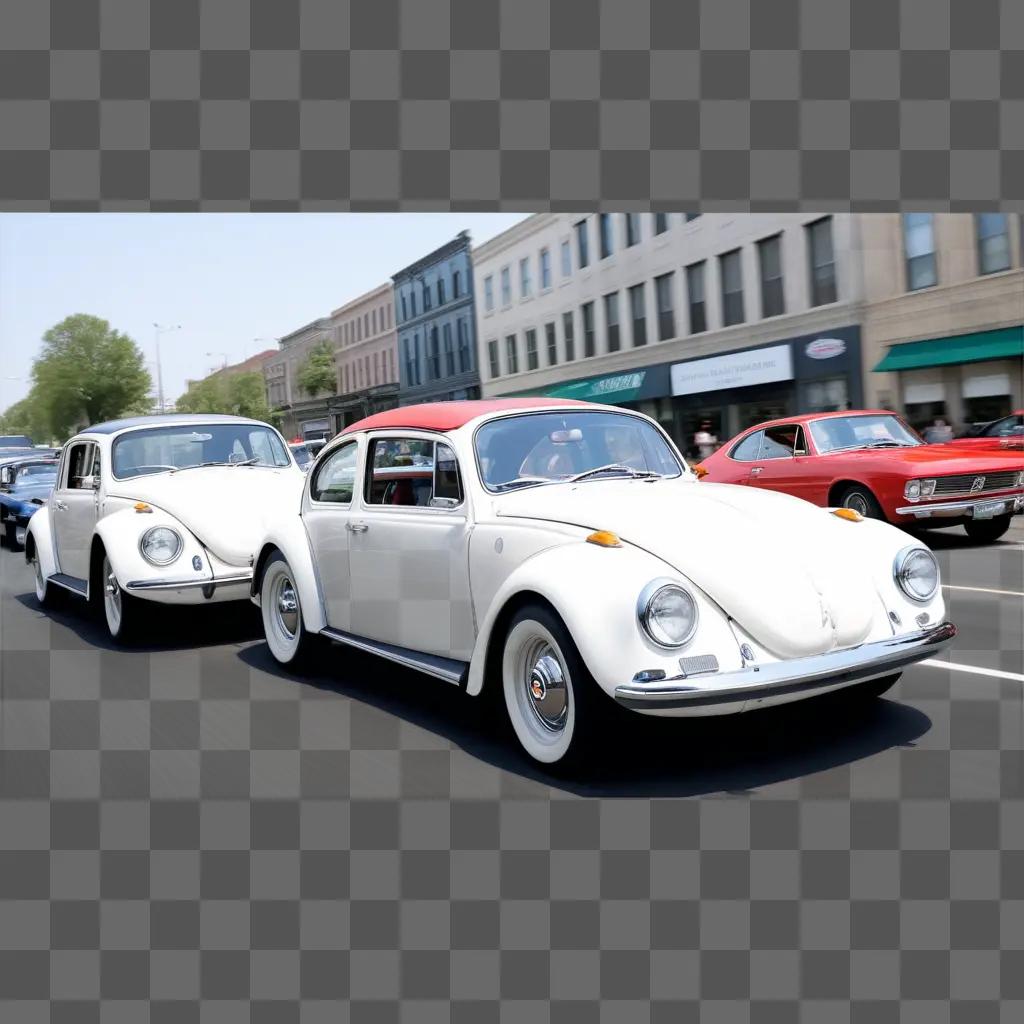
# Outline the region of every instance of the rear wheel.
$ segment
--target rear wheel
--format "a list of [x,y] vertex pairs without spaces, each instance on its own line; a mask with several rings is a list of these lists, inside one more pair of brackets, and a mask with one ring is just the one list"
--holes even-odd
[[969,538],[980,543],[991,543],[1002,537],[1010,528],[1012,516],[1006,515],[986,520],[969,520],[963,524]]
[[884,514],[880,505],[870,489],[860,484],[853,484],[847,486],[840,491],[837,498],[838,506],[850,509],[866,517],[876,519],[885,519]]
[[[12,551],[20,551],[23,547],[23,539],[19,540],[19,528],[16,522],[12,519],[7,519],[5,525],[5,538],[8,549]],[[22,539],[24,536],[24,527],[20,528],[22,535]]]
[[280,664],[296,669],[307,663],[314,653],[317,638],[305,631],[299,594],[292,571],[283,554],[276,552],[268,561],[264,570],[260,586],[260,606],[266,640],[272,656]]

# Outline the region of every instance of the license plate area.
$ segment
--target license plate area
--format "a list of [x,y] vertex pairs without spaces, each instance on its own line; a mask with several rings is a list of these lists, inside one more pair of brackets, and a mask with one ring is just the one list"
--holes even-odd
[[1003,513],[1006,508],[1006,501],[993,501],[978,504],[974,507],[973,514],[973,519],[990,519]]

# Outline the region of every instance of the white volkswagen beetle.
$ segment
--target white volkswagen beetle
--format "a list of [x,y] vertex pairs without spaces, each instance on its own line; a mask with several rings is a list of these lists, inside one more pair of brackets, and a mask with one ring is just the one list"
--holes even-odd
[[56,587],[89,601],[102,613],[112,639],[127,640],[136,632],[148,602],[191,604],[248,598],[254,556],[266,528],[265,521],[282,509],[296,509],[304,478],[279,433],[264,422],[233,416],[164,415],[96,424],[71,439],[63,448],[55,487],[46,505],[30,518],[26,540],[26,558],[34,567],[36,596],[44,607],[50,603]]
[[260,545],[252,584],[270,650],[279,664],[296,665],[320,636],[372,652],[480,694],[485,686],[502,686],[509,719],[524,749],[540,763],[579,757],[594,723],[616,705],[659,716],[734,713],[857,685],[865,695],[885,692],[907,665],[937,653],[957,632],[945,618],[937,564],[928,548],[890,525],[844,510],[825,510],[790,496],[740,486],[700,484],[662,429],[651,418],[618,408],[537,398],[409,406],[373,416],[351,426],[325,448],[305,485],[300,514],[276,520]]

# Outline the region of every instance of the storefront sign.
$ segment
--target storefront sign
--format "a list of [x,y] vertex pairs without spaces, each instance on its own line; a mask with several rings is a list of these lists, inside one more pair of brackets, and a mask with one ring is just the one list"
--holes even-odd
[[843,354],[846,350],[846,341],[836,338],[817,338],[806,345],[805,352],[808,357],[820,360],[833,358]]
[[775,346],[675,364],[671,367],[672,395],[684,395],[793,379],[791,351],[788,344]]
[[596,400],[627,401],[637,396],[644,382],[647,370],[638,371],[575,382],[550,389],[545,393],[551,397],[569,398],[585,400]]

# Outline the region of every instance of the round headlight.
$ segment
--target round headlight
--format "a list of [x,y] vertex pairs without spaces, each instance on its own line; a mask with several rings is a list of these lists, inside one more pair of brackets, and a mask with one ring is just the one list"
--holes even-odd
[[638,617],[641,625],[651,640],[660,646],[670,648],[681,647],[692,637],[697,625],[698,613],[696,603],[688,591],[678,584],[663,580],[655,580],[644,589],[638,601]]
[[934,555],[927,549],[920,547],[907,547],[898,554],[894,563],[894,578],[903,593],[912,600],[922,602],[930,600],[939,588],[939,567]]
[[143,534],[140,544],[141,554],[152,564],[160,566],[171,564],[180,554],[183,546],[181,536],[174,530],[167,527],[158,526],[149,529]]
[[919,498],[921,494],[921,482],[918,480],[911,480],[906,484],[904,493],[906,498],[911,499]]

